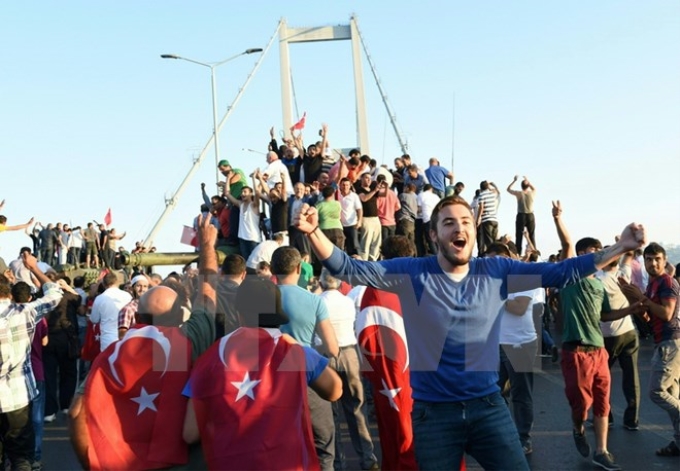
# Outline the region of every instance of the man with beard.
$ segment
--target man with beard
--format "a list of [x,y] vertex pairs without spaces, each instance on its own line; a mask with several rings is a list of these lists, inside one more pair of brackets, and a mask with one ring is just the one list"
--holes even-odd
[[563,286],[569,281],[587,276],[627,251],[644,244],[645,229],[636,223],[627,226],[616,244],[604,250],[554,264],[538,263],[529,264],[497,257],[481,259],[471,257],[476,237],[475,221],[469,205],[462,198],[444,198],[433,210],[430,236],[439,248],[436,256],[420,258],[403,258],[374,262],[356,261],[332,245],[318,228],[318,220],[315,208],[304,207],[295,223],[300,231],[307,234],[314,251],[331,273],[346,277],[351,284],[363,284],[398,294],[402,306],[409,351],[414,404],[412,417],[416,458],[420,469],[454,469],[459,466],[464,453],[468,452],[486,469],[528,469],[518,434],[498,388],[499,309],[508,295],[507,276],[516,275],[517,289],[524,290],[538,287]]

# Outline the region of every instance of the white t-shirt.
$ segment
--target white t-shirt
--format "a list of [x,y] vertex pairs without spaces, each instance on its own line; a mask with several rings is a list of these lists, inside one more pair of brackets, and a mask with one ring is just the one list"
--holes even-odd
[[24,264],[22,259],[16,259],[9,264],[9,268],[12,272],[17,281],[22,281],[26,283],[31,287],[31,290],[34,294],[37,290],[37,286],[34,284],[31,272]]
[[357,211],[362,209],[361,201],[356,193],[351,192],[346,196],[344,196],[338,191],[338,200],[341,205],[341,222],[344,227],[348,227],[356,225],[358,222],[358,218]]
[[246,263],[247,268],[256,269],[258,264],[263,261],[270,263],[273,254],[276,249],[280,247],[277,241],[271,240],[265,240],[256,246],[250,255]]
[[111,344],[118,340],[118,315],[121,309],[132,300],[132,296],[127,292],[119,289],[115,286],[105,290],[104,292],[95,298],[92,308],[90,319],[94,324],[100,323],[100,339],[101,351],[103,351]]
[[[603,283],[611,309],[616,310],[623,309],[629,307],[629,303],[624,294],[623,294],[616,278],[616,271],[610,272],[599,272],[595,275]],[[631,314],[615,321],[604,322],[600,321],[600,325],[603,337],[613,337],[622,335],[630,331],[635,329]]]
[[262,173],[268,176],[267,183],[270,189],[274,188],[275,184],[285,181],[284,185],[285,185],[288,195],[293,195],[293,187],[289,172],[286,166],[281,160],[277,159],[269,164]]
[[319,294],[326,304],[329,314],[329,319],[336,335],[339,347],[354,346],[357,342],[354,330],[354,324],[356,317],[356,312],[353,300],[336,290],[329,290]]
[[243,240],[259,242],[262,240],[262,236],[259,225],[260,221],[260,216],[259,209],[250,202],[248,204],[244,203],[240,205],[240,217],[238,233],[238,237]]
[[434,208],[440,200],[439,196],[435,194],[431,191],[423,191],[417,195],[417,200],[420,214],[424,223],[429,222]]
[[83,239],[82,234],[80,230],[76,230],[72,231],[68,241],[68,248],[77,248],[79,249],[83,247]]
[[520,315],[516,315],[506,311],[505,307],[501,308],[500,340],[500,344],[509,345],[520,345],[528,343],[537,339],[537,335],[534,324],[533,317],[533,306],[536,304],[542,304],[545,299],[545,292],[543,288],[538,288],[533,290],[509,294],[507,299],[512,300],[518,297],[530,297],[531,299],[524,314]]

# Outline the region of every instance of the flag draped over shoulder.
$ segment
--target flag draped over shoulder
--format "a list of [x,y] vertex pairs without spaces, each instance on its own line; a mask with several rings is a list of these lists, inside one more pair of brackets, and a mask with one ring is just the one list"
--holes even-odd
[[254,328],[240,328],[216,342],[197,362],[190,377],[191,394],[201,438],[204,455],[210,469],[319,470],[319,465],[314,446],[308,406],[304,351],[301,346],[288,342],[279,331]]
[[178,328],[159,328],[152,325],[137,329],[132,329],[119,341],[112,344],[95,359],[88,377],[84,397],[87,416],[87,425],[90,438],[88,453],[92,469],[116,469],[137,470],[165,468],[186,463],[188,459],[188,448],[182,436],[187,400],[181,393],[188,379],[191,363],[191,344]]
[[372,385],[382,453],[382,468],[392,470],[417,470],[413,445],[413,439],[411,423],[412,399],[409,374],[409,358],[400,303],[397,295],[368,287],[364,292],[355,325],[360,352],[363,357],[363,374],[368,378]]

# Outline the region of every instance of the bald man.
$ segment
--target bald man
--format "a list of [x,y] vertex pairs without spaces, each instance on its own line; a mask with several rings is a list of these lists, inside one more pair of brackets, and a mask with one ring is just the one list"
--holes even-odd
[[268,165],[262,172],[262,175],[266,181],[271,191],[277,183],[282,183],[289,196],[293,194],[293,186],[287,166],[279,159],[277,152],[269,151],[266,157]]
[[216,302],[215,279],[217,272],[217,259],[213,248],[217,237],[217,230],[210,222],[210,217],[199,216],[199,286],[194,308],[190,318],[182,324],[182,300],[175,290],[163,285],[152,288],[140,297],[135,328],[130,329],[121,340],[112,344],[97,357],[84,384],[80,388],[71,408],[71,442],[84,469],[157,469],[187,464],[189,451],[181,436],[187,400],[181,392],[188,379],[192,364],[212,343],[215,337],[214,317]]

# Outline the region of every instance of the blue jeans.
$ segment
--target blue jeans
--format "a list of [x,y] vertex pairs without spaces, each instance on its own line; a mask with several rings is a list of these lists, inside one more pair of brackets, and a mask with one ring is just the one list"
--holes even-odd
[[43,431],[44,426],[45,406],[46,399],[45,382],[43,381],[36,381],[37,389],[39,393],[37,397],[32,402],[32,417],[35,439],[35,448],[34,461],[41,461],[41,455]]
[[416,459],[420,470],[446,470],[459,469],[466,450],[486,470],[529,470],[520,442],[518,433],[501,393],[497,392],[484,397],[462,402],[433,403],[415,400],[412,412],[412,421]]
[[247,261],[250,255],[255,248],[258,244],[258,242],[254,241],[247,240],[239,238],[239,246],[242,257]]

